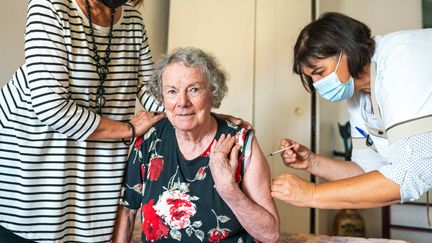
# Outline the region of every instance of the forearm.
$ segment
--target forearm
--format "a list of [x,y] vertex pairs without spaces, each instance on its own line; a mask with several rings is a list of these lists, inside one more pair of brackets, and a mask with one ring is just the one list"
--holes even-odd
[[100,123],[93,133],[89,136],[89,139],[122,139],[120,138],[130,139],[132,135],[132,128],[127,123],[108,119],[106,118],[101,117]]
[[364,173],[363,169],[355,163],[348,161],[338,160],[323,156],[319,155],[314,155],[314,157],[310,167],[306,170],[310,173],[316,176],[324,179],[330,181],[339,180],[356,176],[360,175]]
[[221,195],[224,200],[233,212],[241,224],[244,229],[258,241],[269,242],[276,242],[279,236],[279,220],[267,210],[254,202],[246,196],[240,188],[237,185],[232,191],[224,196]]
[[113,233],[113,238],[112,242],[124,242],[129,243],[132,237],[133,232],[136,213],[136,210],[132,210],[125,207],[121,205],[119,205],[117,213],[115,225]]
[[325,209],[356,208],[372,208],[385,206],[401,202],[400,201],[400,186],[385,177],[377,171],[373,171],[359,176],[320,184],[316,185],[312,201],[310,207]]

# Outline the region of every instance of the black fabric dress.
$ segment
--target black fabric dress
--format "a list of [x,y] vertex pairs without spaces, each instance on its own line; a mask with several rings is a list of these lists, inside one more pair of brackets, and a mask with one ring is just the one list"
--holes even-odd
[[[231,210],[217,192],[209,167],[210,144],[202,154],[193,160],[184,159],[179,149],[173,125],[165,118],[156,124],[143,136],[137,139],[129,157],[122,194],[121,203],[130,209],[142,209],[142,242],[236,242],[254,242],[253,238],[243,228]],[[239,127],[216,117],[217,123],[217,132],[214,138],[218,139],[223,134],[237,135],[239,143],[243,145],[239,157],[239,165],[237,169],[236,178],[240,186],[246,159],[250,153],[253,134],[253,130]]]

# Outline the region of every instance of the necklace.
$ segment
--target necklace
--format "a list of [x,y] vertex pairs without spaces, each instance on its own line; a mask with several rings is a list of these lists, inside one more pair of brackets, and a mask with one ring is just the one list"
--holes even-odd
[[105,94],[104,83],[106,79],[109,72],[108,65],[110,61],[111,45],[113,34],[112,34],[114,18],[115,10],[114,8],[111,8],[111,16],[110,29],[108,35],[108,40],[107,47],[105,51],[105,57],[103,58],[100,57],[98,51],[95,39],[94,31],[92,21],[89,3],[89,0],[85,0],[86,6],[90,28],[90,32],[92,39],[93,44],[92,49],[94,53],[93,59],[95,60],[96,64],[96,70],[98,74],[99,78],[99,88],[98,86],[96,97],[97,113],[101,115],[102,109],[106,102],[104,95]]

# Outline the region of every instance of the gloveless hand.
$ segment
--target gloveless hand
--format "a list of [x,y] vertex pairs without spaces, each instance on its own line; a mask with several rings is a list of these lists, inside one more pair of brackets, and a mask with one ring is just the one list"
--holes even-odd
[[273,198],[281,200],[296,206],[303,207],[311,207],[313,203],[316,185],[301,178],[293,174],[286,173],[279,176],[273,180],[271,188],[271,194]]
[[281,153],[281,156],[283,161],[285,165],[291,168],[298,169],[306,170],[309,169],[312,164],[313,158],[313,153],[307,148],[289,139],[282,139],[280,143],[280,147],[281,149],[287,147],[288,147],[293,144],[294,144],[293,148],[287,150]]
[[131,118],[130,122],[134,125],[135,131],[135,136],[137,137],[141,136],[146,132],[157,122],[163,118],[165,117],[165,113],[159,113],[151,112],[139,111]]
[[238,154],[240,147],[239,145],[235,145],[235,137],[230,135],[230,134],[226,136],[222,134],[218,141],[214,141],[211,148],[209,165],[212,176],[215,183],[216,189],[223,198],[224,194],[228,193],[236,186],[235,177],[235,173],[237,168],[238,162]]

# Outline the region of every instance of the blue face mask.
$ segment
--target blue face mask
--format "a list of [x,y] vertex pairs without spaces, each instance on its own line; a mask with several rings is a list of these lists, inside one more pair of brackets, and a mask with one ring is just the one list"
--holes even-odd
[[336,73],[341,59],[342,53],[341,51],[335,70],[334,71],[318,81],[312,84],[321,97],[330,101],[334,102],[344,100],[352,97],[354,92],[354,81],[351,75],[347,83],[342,83],[338,77]]

